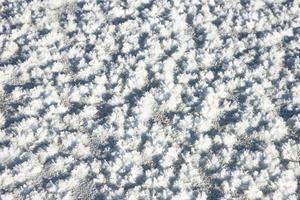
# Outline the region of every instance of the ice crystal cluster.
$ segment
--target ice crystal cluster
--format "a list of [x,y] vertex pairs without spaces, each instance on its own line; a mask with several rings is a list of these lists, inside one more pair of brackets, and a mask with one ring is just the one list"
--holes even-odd
[[30,199],[37,200],[73,199],[120,200],[205,200],[230,199],[295,200],[300,199],[300,0],[90,0],[81,1],[69,0],[0,0],[0,200]]

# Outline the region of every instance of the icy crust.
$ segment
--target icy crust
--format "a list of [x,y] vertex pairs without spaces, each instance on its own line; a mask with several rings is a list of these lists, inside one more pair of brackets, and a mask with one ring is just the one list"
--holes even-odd
[[55,0],[0,0],[0,199],[108,199],[150,199],[258,199],[295,200],[299,198],[300,158],[300,11],[299,1],[243,0],[239,1],[153,0],[99,0],[95,1]]

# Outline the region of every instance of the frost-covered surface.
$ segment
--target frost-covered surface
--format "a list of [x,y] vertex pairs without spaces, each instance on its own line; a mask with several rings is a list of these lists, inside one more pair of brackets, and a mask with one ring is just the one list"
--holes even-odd
[[78,2],[73,0],[0,0],[0,199],[108,199],[150,199],[258,199],[295,200],[299,198],[300,185],[300,1],[280,0],[203,1],[195,0],[91,0]]

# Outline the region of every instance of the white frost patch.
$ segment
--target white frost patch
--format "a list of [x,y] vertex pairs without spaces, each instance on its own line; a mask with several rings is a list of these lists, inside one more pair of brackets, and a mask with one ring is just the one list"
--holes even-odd
[[0,55],[1,60],[7,60],[11,58],[17,51],[18,50],[18,46],[15,42],[11,41],[3,41],[2,39],[3,45],[4,43],[3,47],[2,52]]
[[44,1],[11,0],[0,3],[0,199],[62,199],[66,200],[81,199],[152,199],[279,199],[299,200],[300,154],[299,136],[300,124],[300,59],[299,55],[300,33],[299,3],[295,1],[250,0],[230,1],[206,1],[188,0],[184,1],[144,0],[48,0]]

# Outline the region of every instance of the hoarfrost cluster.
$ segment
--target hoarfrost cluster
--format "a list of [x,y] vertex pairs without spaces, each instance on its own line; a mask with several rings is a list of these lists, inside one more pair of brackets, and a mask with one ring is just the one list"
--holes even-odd
[[256,199],[297,200],[300,196],[300,2],[296,0],[137,0],[0,0],[0,199],[6,200],[15,199],[115,199],[168,199],[172,200],[205,199]]

